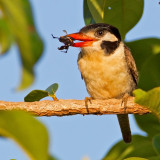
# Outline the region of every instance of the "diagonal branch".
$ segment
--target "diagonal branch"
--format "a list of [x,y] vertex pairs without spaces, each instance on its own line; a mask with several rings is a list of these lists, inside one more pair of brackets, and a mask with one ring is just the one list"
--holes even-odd
[[148,109],[144,107],[134,103],[134,97],[129,97],[127,103],[127,108],[125,112],[123,106],[121,106],[121,99],[117,99],[99,100],[92,100],[92,104],[88,103],[88,107],[89,113],[88,112],[85,105],[84,100],[66,100],[52,101],[46,100],[38,102],[12,102],[0,101],[0,110],[15,110],[13,109],[20,110],[24,110],[28,112],[30,112],[35,115],[42,116],[60,116],[73,115],[80,114],[84,115],[91,114],[99,115],[106,114],[138,114],[143,115],[141,114],[151,113]]

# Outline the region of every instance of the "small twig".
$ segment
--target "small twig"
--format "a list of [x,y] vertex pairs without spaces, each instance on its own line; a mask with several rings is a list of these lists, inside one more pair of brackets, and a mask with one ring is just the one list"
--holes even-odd
[[86,108],[84,100],[64,100],[60,99],[59,101],[52,101],[46,100],[38,102],[12,102],[0,101],[0,110],[24,110],[28,112],[30,112],[35,115],[42,116],[60,116],[73,115],[80,114],[84,115],[91,114],[99,115],[108,114],[138,114],[143,115],[141,114],[151,113],[148,109],[144,107],[134,103],[134,97],[129,97],[127,103],[127,107],[125,112],[124,109],[123,104],[121,107],[121,103],[122,99],[118,99],[100,100],[92,100],[92,104],[88,104],[88,106],[89,114]]

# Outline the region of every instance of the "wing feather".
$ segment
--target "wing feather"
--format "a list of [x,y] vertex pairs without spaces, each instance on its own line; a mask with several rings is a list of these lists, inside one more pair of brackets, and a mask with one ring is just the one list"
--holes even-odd
[[[80,52],[78,56],[77,62],[78,64],[78,62],[82,57],[82,52]],[[83,77],[81,73],[81,77],[83,81]]]
[[133,57],[129,48],[125,45],[124,48],[125,46],[125,56],[128,67],[133,79],[137,86],[138,80],[138,73],[134,58]]

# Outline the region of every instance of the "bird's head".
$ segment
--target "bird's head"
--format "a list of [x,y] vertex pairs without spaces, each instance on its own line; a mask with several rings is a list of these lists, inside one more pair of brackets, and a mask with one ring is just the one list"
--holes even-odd
[[121,42],[121,37],[119,32],[118,29],[110,25],[102,23],[97,23],[99,24],[92,24],[84,27],[77,33],[69,34],[65,36],[70,37],[74,39],[75,40],[81,41],[82,42],[73,43],[72,46],[75,47],[79,47],[84,50],[90,50],[90,52],[97,50],[103,50],[108,54],[114,53],[112,52],[118,47],[120,42]]

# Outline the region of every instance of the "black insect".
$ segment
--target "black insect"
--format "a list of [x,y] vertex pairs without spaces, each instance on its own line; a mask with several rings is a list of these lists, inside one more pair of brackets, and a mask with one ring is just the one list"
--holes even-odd
[[60,50],[67,50],[65,51],[64,51],[66,54],[69,48],[69,46],[72,46],[73,44],[74,39],[72,37],[62,36],[59,38],[52,35],[53,38],[58,38],[60,42],[64,43],[64,45],[60,47],[57,48]]

